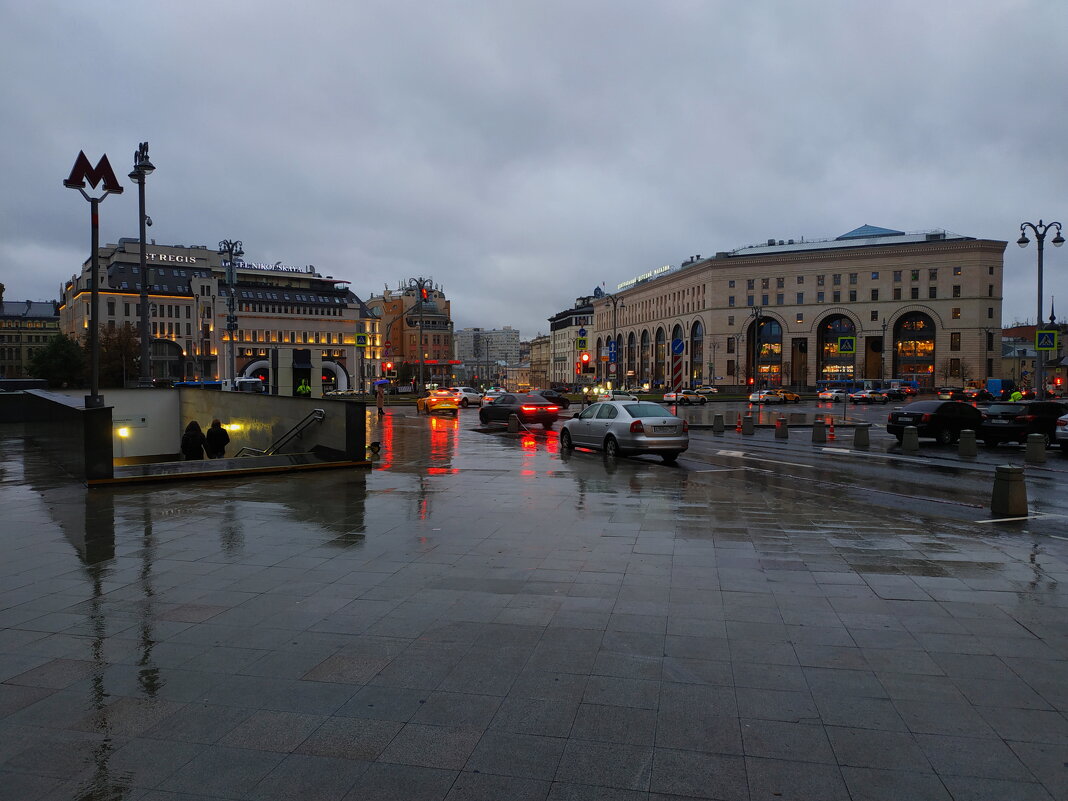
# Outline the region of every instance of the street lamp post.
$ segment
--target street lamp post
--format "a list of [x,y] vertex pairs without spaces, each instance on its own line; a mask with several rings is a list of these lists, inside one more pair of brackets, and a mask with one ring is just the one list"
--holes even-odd
[[424,321],[424,312],[423,303],[429,300],[429,292],[427,288],[431,283],[430,279],[421,277],[408,279],[408,287],[416,290],[417,298],[416,302],[419,308],[418,326],[419,334],[418,342],[419,358],[419,384],[418,393],[422,393],[425,387],[425,354],[423,341]]
[[886,340],[886,334],[888,327],[888,320],[884,319],[881,326],[882,330],[882,336],[880,348],[880,380],[885,380],[885,373],[886,349],[887,345]]
[[225,265],[225,276],[228,289],[226,328],[228,332],[229,346],[229,368],[231,383],[231,389],[235,389],[236,375],[236,364],[235,337],[238,326],[238,320],[236,312],[236,292],[235,288],[237,281],[236,271],[238,262],[244,254],[242,241],[224,240],[219,242],[219,254],[228,256]]
[[753,359],[752,368],[753,390],[754,392],[759,390],[758,379],[758,371],[760,344],[760,329],[763,309],[762,306],[754,306],[751,316],[754,318],[753,339]]
[[716,355],[718,347],[718,342],[715,340],[710,340],[709,344],[712,352],[712,359],[709,363],[709,377],[711,380],[711,386],[716,387]]
[[129,173],[129,177],[138,187],[139,226],[140,308],[139,320],[140,360],[138,387],[152,387],[150,318],[146,248],[146,227],[152,224],[151,218],[146,214],[145,193],[146,177],[154,171],[154,166],[149,159],[148,152],[149,147],[147,142],[142,142],[135,153],[133,170]]
[[618,307],[626,308],[625,300],[613,294],[605,294],[606,306],[611,303],[612,311],[612,327],[613,331],[612,340],[612,345],[609,350],[610,360],[614,370],[613,377],[617,380],[620,372],[619,367],[619,353],[620,349],[617,341],[618,333]]
[[[1055,235],[1051,242],[1056,247],[1062,246],[1065,241],[1061,233],[1061,223],[1056,221],[1046,224],[1040,219],[1037,225],[1030,222],[1023,222],[1020,227],[1021,235],[1017,242],[1021,248],[1026,247],[1030,242],[1025,231],[1028,227],[1034,232],[1037,242],[1037,305],[1036,330],[1041,328],[1043,324],[1043,258],[1045,237],[1049,229],[1055,229]],[[1044,352],[1036,350],[1036,397],[1040,400],[1045,399],[1045,359]]]

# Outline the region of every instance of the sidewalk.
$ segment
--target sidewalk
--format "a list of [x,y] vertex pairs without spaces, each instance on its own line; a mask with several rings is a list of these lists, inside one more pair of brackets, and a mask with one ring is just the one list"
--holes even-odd
[[631,459],[608,463],[592,453],[559,457],[555,431],[510,438],[474,431],[477,410],[462,410],[458,420],[391,413],[370,422],[368,440],[383,443],[374,469],[87,490],[66,480],[24,446],[15,427],[2,427],[0,606],[0,799],[450,799],[664,801],[671,799],[1059,799],[1068,797],[1068,565],[1020,527],[978,531],[961,522],[892,516],[858,498],[835,503],[762,487],[760,476],[742,471],[689,471]]

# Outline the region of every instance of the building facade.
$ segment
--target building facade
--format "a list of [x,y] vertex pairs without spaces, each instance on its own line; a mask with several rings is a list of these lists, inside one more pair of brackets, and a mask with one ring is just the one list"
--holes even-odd
[[550,385],[551,341],[549,335],[540,334],[529,341],[529,348],[530,384],[536,388],[546,388]]
[[29,377],[28,369],[35,354],[46,345],[59,331],[59,316],[55,302],[19,301],[4,301],[4,287],[0,283],[0,378],[12,379]]
[[423,287],[400,284],[396,290],[386,288],[382,295],[373,295],[367,299],[367,306],[379,320],[382,328],[383,360],[393,364],[399,381],[406,382],[416,378],[422,369],[424,383],[453,384],[452,376],[459,363],[454,354],[451,304],[440,287],[428,283]]
[[[609,340],[615,338],[618,369],[617,386],[663,388],[680,376],[683,387],[710,384],[813,387],[820,381],[901,378],[930,386],[1001,376],[1001,318],[1004,241],[984,240],[936,231],[909,233],[864,225],[831,241],[776,241],[701,258],[622,282],[613,294],[595,302],[594,346],[599,357],[607,354]],[[597,358],[600,381],[613,380],[609,363]]]
[[[348,289],[348,282],[321,275],[314,268],[240,262],[236,265],[233,295],[237,325],[232,337],[226,322],[230,289],[222,256],[206,246],[158,245],[153,242],[145,247],[151,326],[151,377],[158,380],[213,380],[254,375],[269,380],[272,351],[289,350],[302,353],[318,351],[323,358],[323,390],[360,388],[378,375],[382,347],[378,321],[365,304]],[[129,324],[137,332],[140,324],[140,252],[138,239],[125,238],[99,249],[100,272],[99,313],[101,326],[113,329]],[[84,337],[90,323],[91,261],[87,260],[80,271],[63,286],[59,309],[60,327],[63,332]],[[364,334],[367,347],[357,347],[357,334]]]
[[550,327],[550,341],[551,361],[549,371],[549,385],[566,384],[593,384],[593,374],[579,372],[578,366],[580,355],[584,350],[578,347],[582,337],[580,332],[585,331],[589,343],[593,343],[594,303],[594,295],[577,298],[572,308],[559,312],[548,319]]
[[455,357],[467,364],[502,362],[512,365],[520,362],[520,346],[519,331],[508,325],[501,329],[468,328],[455,331]]

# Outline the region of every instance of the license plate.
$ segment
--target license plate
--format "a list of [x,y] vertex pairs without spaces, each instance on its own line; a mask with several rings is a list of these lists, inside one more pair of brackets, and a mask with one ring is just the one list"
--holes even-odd
[[913,417],[909,416],[902,416],[898,418],[898,423],[908,423],[913,422]]
[[673,426],[654,426],[654,431],[661,433],[673,432],[676,428]]
[[1009,420],[997,419],[992,419],[987,421],[988,423],[995,424],[1008,424]]

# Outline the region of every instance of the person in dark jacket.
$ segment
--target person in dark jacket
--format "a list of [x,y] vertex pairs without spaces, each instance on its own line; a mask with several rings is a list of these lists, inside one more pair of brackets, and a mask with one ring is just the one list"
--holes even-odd
[[184,459],[189,460],[200,460],[204,459],[204,453],[203,449],[205,442],[205,437],[200,427],[198,422],[194,420],[189,423],[181,440],[181,449]]
[[205,449],[209,459],[222,458],[225,454],[225,448],[229,444],[230,440],[228,433],[222,426],[219,419],[214,419],[205,435]]

